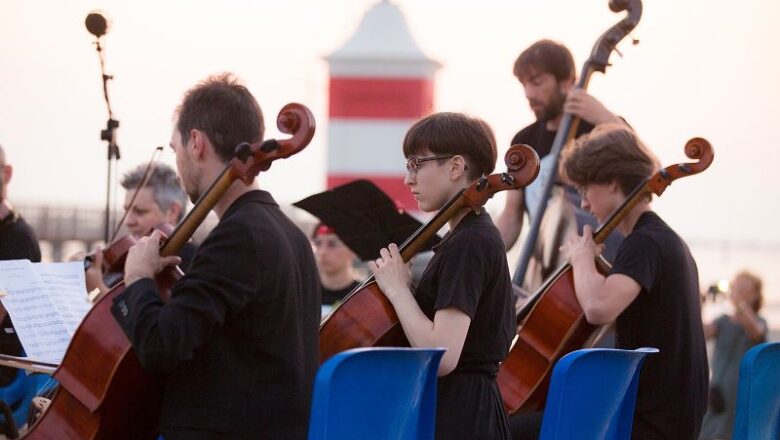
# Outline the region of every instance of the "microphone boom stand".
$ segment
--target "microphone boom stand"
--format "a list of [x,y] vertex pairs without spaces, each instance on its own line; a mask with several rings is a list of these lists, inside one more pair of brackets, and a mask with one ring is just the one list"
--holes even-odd
[[113,159],[120,160],[120,155],[119,148],[116,142],[116,130],[119,126],[119,121],[114,119],[108,92],[108,81],[114,78],[112,75],[106,75],[105,68],[104,58],[99,36],[94,43],[99,56],[102,78],[104,98],[107,106],[108,114],[108,118],[106,128],[101,131],[101,140],[107,141],[107,191],[104,224],[104,241],[108,245],[111,227],[111,202],[112,172],[114,165]]

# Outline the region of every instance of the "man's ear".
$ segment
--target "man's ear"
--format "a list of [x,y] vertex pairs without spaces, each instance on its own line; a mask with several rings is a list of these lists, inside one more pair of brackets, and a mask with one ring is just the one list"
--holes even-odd
[[199,159],[203,159],[206,153],[207,144],[209,143],[208,137],[206,136],[205,132],[196,129],[192,129],[190,133],[190,142],[191,154],[194,158]]

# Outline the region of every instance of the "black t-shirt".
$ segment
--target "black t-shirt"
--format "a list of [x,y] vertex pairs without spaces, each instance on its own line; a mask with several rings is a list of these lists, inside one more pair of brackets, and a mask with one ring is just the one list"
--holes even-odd
[[[33,262],[41,262],[41,253],[36,235],[32,229],[18,213],[12,212],[0,221],[0,260],[28,259]],[[10,318],[7,313],[0,325],[0,353],[20,357],[23,353],[21,344],[14,330]],[[6,367],[0,367],[0,387],[5,386],[16,377],[17,369]]]
[[453,372],[439,379],[436,431],[437,438],[508,438],[508,426],[495,381],[498,363],[505,359],[516,330],[511,290],[511,284],[503,242],[489,215],[483,211],[479,216],[470,212],[434,248],[435,253],[421,277],[414,294],[421,309],[432,321],[436,311],[454,306],[470,317],[471,321],[458,364]]
[[[551,151],[557,131],[547,129],[545,120],[538,120],[516,133],[512,140],[512,144],[527,144],[535,150],[541,159],[547,156]],[[594,231],[598,225],[596,218],[581,208],[581,198],[576,189],[568,185],[564,185],[566,199],[573,205],[577,229],[580,234],[585,224],[592,226]],[[612,262],[623,235],[617,231],[613,231],[604,242],[605,248],[603,255],[608,261]],[[575,136],[578,137],[591,132],[595,126],[581,119]],[[541,184],[543,176],[540,175],[536,180]],[[552,243],[556,250],[561,243]],[[558,264],[554,264],[549,270],[553,270]],[[526,205],[526,210],[532,207]]]
[[227,438],[236,439],[277,438],[306,439],[314,376],[319,365],[318,334],[320,319],[320,289],[316,266],[308,239],[282,212],[268,192],[251,191],[238,198],[226,211],[216,226],[198,248],[189,270],[173,287],[168,303],[161,300],[153,280],[146,278],[133,283],[113,299],[112,313],[130,340],[141,364],[149,371],[166,374],[160,422],[164,438]]
[[697,267],[686,244],[675,232],[651,210],[640,216],[632,232],[622,242],[610,274],[623,274],[635,280],[641,287],[640,295],[618,316],[616,324],[617,348],[634,349],[641,347],[656,347],[660,353],[647,356],[641,371],[633,428],[632,439],[697,439],[707,402],[708,366],[701,316]]
[[[536,151],[540,158],[547,156],[550,152],[552,147],[557,130],[548,130],[546,126],[546,121],[538,120],[536,122],[520,130],[512,139],[512,145],[517,144],[526,144],[530,146]],[[595,126],[581,119],[576,136],[577,137],[590,132]]]
[[325,286],[321,286],[322,296],[322,305],[334,305],[339,302],[348,294],[357,287],[361,283],[358,281],[353,281],[348,285],[341,289],[334,290],[326,288]]

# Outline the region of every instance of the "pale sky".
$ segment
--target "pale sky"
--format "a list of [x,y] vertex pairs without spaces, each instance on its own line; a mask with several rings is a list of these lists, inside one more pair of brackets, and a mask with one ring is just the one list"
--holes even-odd
[[[318,121],[318,131],[309,147],[261,176],[261,184],[285,204],[324,189],[327,128],[327,65],[322,58],[339,47],[356,27],[362,14],[378,0],[115,1],[0,0],[0,141],[16,169],[9,196],[15,202],[101,207],[105,201],[106,145],[98,138],[107,116],[102,96],[98,58],[83,22],[88,11],[101,8],[114,21],[104,41],[108,72],[116,77],[109,85],[115,117],[122,123],[117,135],[122,152],[119,173],[149,159],[155,146],[168,144],[172,111],[184,91],[209,74],[231,70],[246,82],[271,122],[284,103],[296,101],[309,105]],[[780,184],[775,128],[780,91],[780,2],[773,0],[726,1],[722,0],[646,1],[642,20],[633,34],[641,44],[621,43],[623,58],[613,55],[607,75],[595,74],[588,90],[631,124],[665,165],[684,161],[683,144],[694,135],[707,138],[715,147],[715,162],[705,173],[676,182],[655,204],[656,210],[691,244],[698,259],[704,283],[743,267],[754,267],[768,279],[770,294],[780,299],[780,279],[774,270],[780,263],[780,238],[776,224],[780,214],[777,191]],[[443,65],[436,76],[435,110],[467,112],[486,119],[493,127],[504,151],[515,131],[534,121],[519,85],[511,74],[512,63],[521,50],[540,38],[552,38],[571,47],[579,71],[597,37],[623,16],[608,10],[606,0],[397,0],[422,51]],[[497,197],[488,208],[495,212],[504,199]],[[721,250],[746,251],[738,258]],[[166,151],[163,161],[173,164],[172,154]],[[269,123],[269,136],[278,134]]]

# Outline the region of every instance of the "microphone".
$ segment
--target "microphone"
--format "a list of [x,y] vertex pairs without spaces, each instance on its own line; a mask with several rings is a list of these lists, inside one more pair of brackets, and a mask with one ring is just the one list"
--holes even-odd
[[85,24],[88,31],[92,34],[98,38],[106,34],[108,29],[110,25],[109,21],[102,15],[100,11],[94,10],[88,14],[85,20]]

